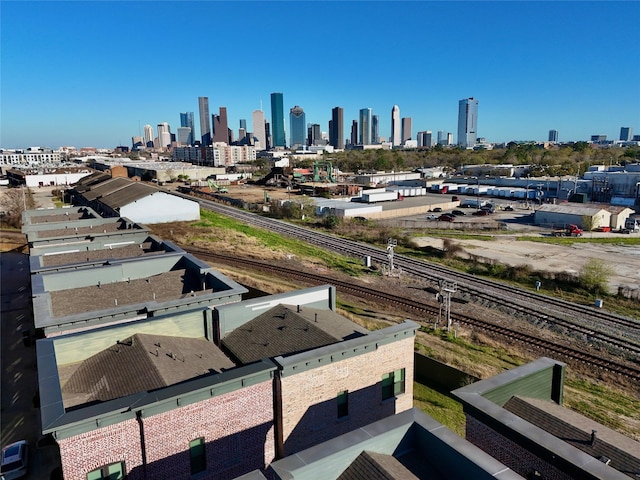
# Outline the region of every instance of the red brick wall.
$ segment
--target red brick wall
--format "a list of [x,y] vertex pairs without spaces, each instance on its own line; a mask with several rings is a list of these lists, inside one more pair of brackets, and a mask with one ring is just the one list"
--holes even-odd
[[[59,440],[60,451],[63,469],[64,480],[85,480],[88,472],[108,464],[125,461],[127,470],[131,470],[142,465],[142,457],[140,442],[139,426],[135,418],[118,424],[102,428],[66,439]],[[133,477],[132,480],[143,477]]]
[[466,413],[466,439],[483,450],[496,459],[522,476],[526,478],[535,471],[539,472],[545,480],[572,480],[572,477],[559,470],[555,467],[538,457],[516,443],[508,439],[475,418]]
[[189,442],[200,437],[204,437],[207,459],[207,474],[203,473],[201,478],[232,478],[258,468],[264,468],[274,458],[273,413],[272,382],[268,381],[239,390],[144,419],[144,424],[147,453],[147,478],[157,480],[189,479],[190,473]]
[[[414,341],[412,337],[389,344],[383,345],[369,353],[333,362],[321,367],[282,378],[282,405],[284,454],[289,455],[388,416],[410,409],[413,405]],[[382,375],[405,367],[405,393],[385,401],[381,400],[382,391],[381,384]],[[349,390],[348,416],[337,419],[337,393],[344,390]]]
[[139,425],[135,419],[59,441],[65,480],[86,480],[86,474],[93,469],[112,463],[125,461],[129,480],[147,479],[160,480],[190,479],[189,441],[204,436],[207,458],[207,471],[200,474],[199,479],[230,479],[256,469],[263,469],[274,459],[273,407],[272,380],[261,383],[143,419],[147,463],[146,476],[143,468]]

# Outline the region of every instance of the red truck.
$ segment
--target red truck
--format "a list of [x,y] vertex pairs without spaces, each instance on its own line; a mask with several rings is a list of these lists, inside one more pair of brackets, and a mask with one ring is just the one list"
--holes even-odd
[[558,237],[579,237],[583,235],[583,230],[576,225],[572,224],[566,228],[562,230],[557,230],[553,232],[553,236]]

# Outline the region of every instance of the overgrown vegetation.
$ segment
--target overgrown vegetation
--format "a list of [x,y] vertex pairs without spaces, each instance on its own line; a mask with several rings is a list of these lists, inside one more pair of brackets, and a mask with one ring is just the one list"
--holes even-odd
[[3,212],[2,217],[2,225],[11,228],[19,228],[22,223],[22,213],[26,210],[30,210],[38,208],[31,188],[9,188],[4,194],[0,196],[0,211]]
[[[362,263],[352,258],[342,256],[298,240],[282,236],[278,234],[242,223],[225,216],[206,210],[201,210],[201,221],[192,223],[191,226],[196,228],[193,233],[194,238],[199,235],[201,240],[215,241],[228,237],[229,231],[238,233],[251,238],[261,246],[284,255],[293,255],[306,259],[311,259],[315,262],[322,262],[326,267],[338,270],[349,275],[356,276],[361,274],[366,270]],[[206,228],[206,236],[199,229]]]

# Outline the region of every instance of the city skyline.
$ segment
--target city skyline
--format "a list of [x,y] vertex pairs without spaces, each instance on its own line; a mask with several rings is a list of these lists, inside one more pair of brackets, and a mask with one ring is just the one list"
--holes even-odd
[[[161,2],[149,9],[149,2],[24,2],[3,2],[1,21],[2,89],[0,148],[73,146],[107,148],[130,144],[132,136],[143,136],[142,126],[169,123],[176,132],[181,112],[199,112],[198,97],[208,97],[211,109],[226,106],[229,126],[261,109],[270,120],[269,94],[282,91],[286,111],[298,104],[304,107],[307,123],[319,124],[322,132],[328,132],[333,107],[343,108],[343,138],[350,138],[349,128],[364,106],[379,116],[378,135],[391,138],[391,107],[398,104],[403,116],[412,119],[412,131],[457,132],[457,102],[462,98],[476,97],[482,102],[477,135],[492,143],[516,140],[547,140],[549,130],[558,130],[559,141],[586,140],[603,133],[611,140],[619,137],[621,126],[640,131],[640,63],[634,60],[640,41],[634,19],[640,17],[640,2],[272,2]],[[245,60],[232,45],[260,45],[268,24],[276,19],[279,25],[293,24],[306,17],[324,28],[304,28],[305,42],[288,44],[288,57],[304,59],[292,65],[257,50]],[[207,27],[210,18],[233,18],[239,21],[216,23],[216,41],[228,46],[217,50],[215,62],[202,62],[186,55],[177,28],[187,24],[195,42],[208,46]],[[131,53],[143,48],[159,30],[163,32],[163,65]],[[394,39],[380,44],[374,59],[354,63],[343,53],[368,50],[372,30],[381,38]],[[420,55],[397,60],[399,45],[420,45]],[[308,45],[322,45],[320,57],[307,59]],[[50,32],[53,24],[56,32],[43,43],[41,32]],[[186,61],[198,66],[187,71],[179,67]],[[122,18],[140,19],[134,28]],[[464,17],[465,35],[450,34],[459,31]],[[92,35],[85,35],[87,21],[91,23]],[[193,138],[200,139],[198,126]]]

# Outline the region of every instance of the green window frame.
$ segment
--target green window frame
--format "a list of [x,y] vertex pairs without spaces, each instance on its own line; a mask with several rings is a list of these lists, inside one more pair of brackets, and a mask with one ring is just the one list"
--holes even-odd
[[337,417],[340,418],[344,417],[348,415],[348,390],[338,392],[337,399]]
[[386,400],[392,398],[405,392],[405,369],[403,368],[386,374],[382,375],[382,400]]
[[86,478],[89,480],[123,480],[127,478],[126,470],[124,462],[117,462],[107,465],[103,466],[88,473]]
[[204,438],[200,437],[191,441],[189,444],[190,461],[191,475],[202,472],[206,470],[206,455]]

